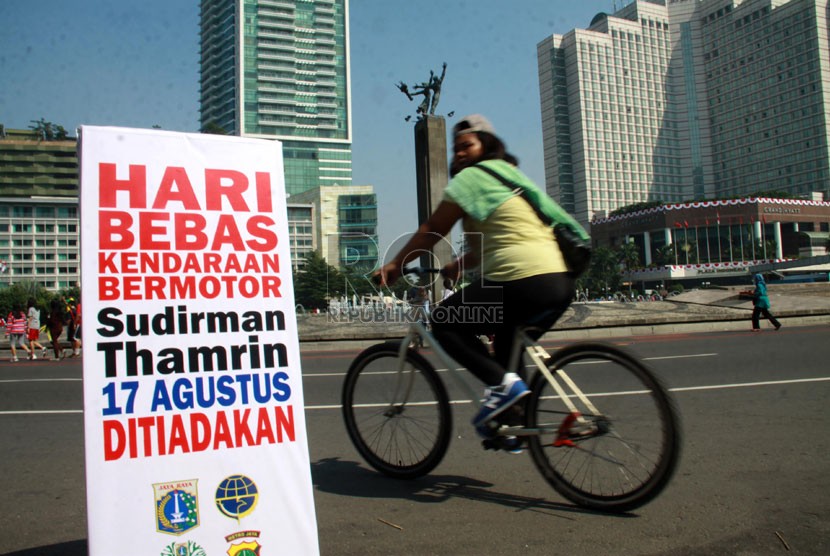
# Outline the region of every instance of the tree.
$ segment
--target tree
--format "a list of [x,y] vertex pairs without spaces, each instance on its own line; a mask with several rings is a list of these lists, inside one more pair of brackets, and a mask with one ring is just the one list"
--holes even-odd
[[39,135],[43,141],[51,141],[68,140],[68,133],[64,127],[45,120],[42,116],[40,120],[31,120],[32,125],[28,127]]
[[330,298],[344,295],[344,279],[337,269],[327,263],[318,251],[314,251],[307,256],[303,265],[298,272],[294,273],[294,280],[295,302],[303,306],[306,310],[317,309],[326,310]]
[[604,294],[609,291],[616,291],[620,288],[621,280],[619,268],[619,259],[617,254],[611,249],[607,247],[599,247],[593,250],[590,266],[588,272],[588,282],[592,291]]
[[25,310],[29,299],[34,298],[37,306],[42,310],[48,308],[54,295],[46,290],[36,282],[32,281],[25,281],[16,283],[5,289],[0,291],[0,315],[5,317],[12,309],[19,308]]
[[665,203],[661,200],[656,200],[654,201],[638,202],[621,207],[610,212],[608,216],[613,216],[622,215],[658,207]]
[[639,248],[635,242],[629,241],[619,246],[617,250],[617,254],[628,275],[629,287],[629,293],[631,293],[631,277],[634,269],[639,268],[640,264]]
[[210,121],[201,129],[201,133],[206,134],[224,135],[228,135],[228,132],[214,121]]
[[675,254],[675,248],[674,244],[668,244],[655,249],[655,255],[652,263],[657,266],[667,266],[674,265],[676,261]]
[[639,248],[635,242],[631,241],[622,244],[618,247],[617,252],[620,261],[625,267],[628,272],[640,267],[640,261]]

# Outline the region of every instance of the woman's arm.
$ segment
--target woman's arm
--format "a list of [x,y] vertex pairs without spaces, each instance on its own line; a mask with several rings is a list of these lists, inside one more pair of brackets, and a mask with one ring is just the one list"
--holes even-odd
[[471,240],[472,246],[468,244],[468,250],[461,256],[457,259],[446,265],[442,268],[442,275],[451,279],[455,282],[459,281],[462,274],[480,265],[480,250],[476,247],[479,245]]
[[448,234],[454,224],[464,216],[464,212],[459,205],[448,201],[442,201],[427,221],[419,227],[415,233],[393,259],[381,267],[374,275],[381,277],[381,284],[392,284],[401,276],[403,267],[410,261],[420,256],[421,252],[430,248],[440,239]]

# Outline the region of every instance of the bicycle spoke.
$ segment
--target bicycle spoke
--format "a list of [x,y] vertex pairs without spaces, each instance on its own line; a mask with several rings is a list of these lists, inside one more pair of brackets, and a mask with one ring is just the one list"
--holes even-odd
[[438,464],[446,451],[450,436],[450,415],[449,400],[437,374],[421,356],[407,351],[406,362],[402,370],[398,357],[398,344],[382,344],[365,350],[353,363],[344,382],[343,409],[347,430],[355,446],[368,463],[380,471],[392,476],[406,478],[422,475]]
[[593,344],[589,347],[572,346],[562,352],[558,360],[549,363],[556,372],[538,376],[534,380],[528,405],[530,413],[528,426],[539,428],[539,435],[528,439],[531,455],[544,476],[561,494],[580,504],[604,510],[621,511],[633,508],[653,498],[667,482],[676,462],[677,440],[674,412],[665,391],[641,363],[613,347]]

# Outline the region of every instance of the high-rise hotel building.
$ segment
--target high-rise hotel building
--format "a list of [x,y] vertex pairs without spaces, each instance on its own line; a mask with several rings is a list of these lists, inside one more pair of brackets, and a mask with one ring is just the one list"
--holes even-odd
[[36,131],[7,129],[0,123],[0,291],[16,283],[30,282],[54,291],[77,286],[80,280],[80,233],[78,207],[78,158],[75,138],[68,137],[60,140],[48,140]]
[[232,135],[280,140],[283,144],[286,190],[289,195],[323,185],[351,185],[351,125],[348,12],[348,0],[201,0],[201,124],[204,131],[221,129]]
[[587,28],[543,39],[537,46],[547,190],[584,223],[623,206],[650,201],[672,202],[741,196],[778,191],[805,197],[817,191],[830,196],[830,164],[827,116],[830,112],[830,59],[827,26],[829,0],[635,0],[612,15],[598,14]]

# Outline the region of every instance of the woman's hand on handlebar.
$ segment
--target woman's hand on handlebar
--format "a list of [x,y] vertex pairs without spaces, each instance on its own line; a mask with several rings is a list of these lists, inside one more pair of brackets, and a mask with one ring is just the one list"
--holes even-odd
[[374,282],[382,286],[384,285],[391,286],[401,275],[401,267],[400,263],[396,261],[393,261],[382,266],[374,272],[372,278]]

